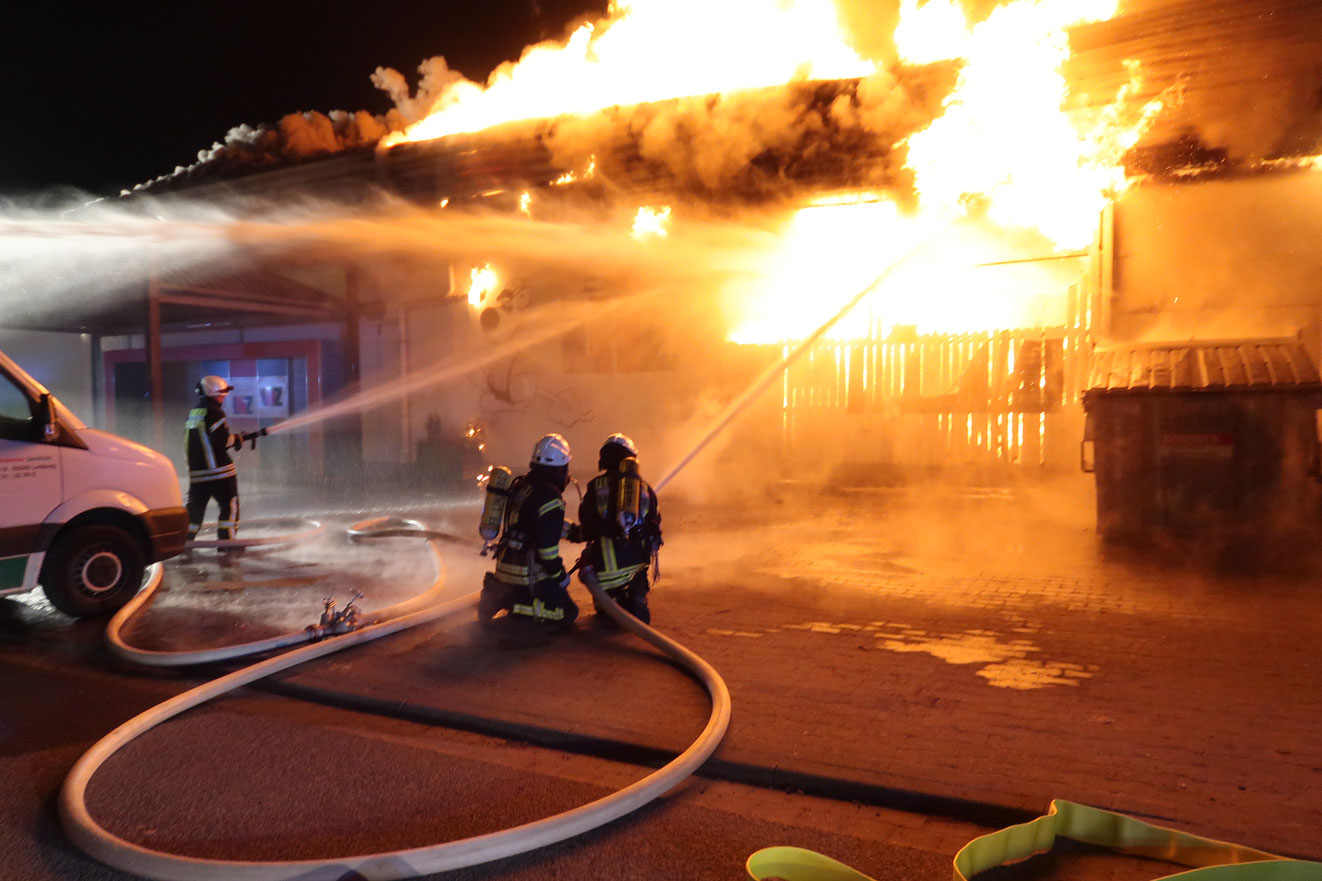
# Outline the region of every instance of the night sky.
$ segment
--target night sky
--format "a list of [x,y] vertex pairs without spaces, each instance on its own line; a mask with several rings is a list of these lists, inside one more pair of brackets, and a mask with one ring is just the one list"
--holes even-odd
[[199,4],[164,0],[152,4],[105,2],[66,3],[32,0],[6,12],[0,25],[0,117],[5,123],[0,145],[0,198],[72,186],[95,193],[112,193],[188,165],[235,125],[271,123],[295,111],[365,110],[381,115],[393,105],[368,79],[377,66],[395,67],[416,86],[416,68],[420,61],[439,54],[471,79],[482,81],[499,62],[516,59],[525,45],[563,36],[567,24],[585,13],[605,11],[605,0],[445,0],[377,3],[275,0]]

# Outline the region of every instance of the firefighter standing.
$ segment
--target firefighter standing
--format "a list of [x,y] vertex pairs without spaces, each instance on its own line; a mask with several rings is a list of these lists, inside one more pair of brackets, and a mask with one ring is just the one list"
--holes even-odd
[[478,609],[479,620],[488,623],[499,610],[544,623],[567,626],[576,619],[579,610],[567,591],[569,578],[560,556],[559,543],[566,529],[563,493],[568,483],[568,470],[571,454],[568,442],[562,435],[551,433],[538,440],[533,449],[528,473],[516,479],[508,491],[503,534],[497,546],[495,571],[485,576]]
[[[662,543],[657,497],[653,489],[636,474],[637,447],[629,437],[617,433],[609,436],[600,448],[599,468],[603,471],[589,483],[581,504],[579,513],[581,537],[587,543],[586,560],[593,568],[599,586],[623,608],[644,623],[650,623],[647,595],[649,591],[648,567]],[[620,503],[623,480],[637,481],[633,488],[625,487],[625,494],[636,493],[637,509],[622,517]]]
[[239,504],[236,466],[230,457],[229,449],[239,449],[244,441],[265,434],[265,430],[242,434],[231,434],[227,416],[223,408],[224,399],[233,389],[224,379],[213,375],[203,376],[195,388],[200,398],[186,420],[186,450],[189,473],[187,508],[189,516],[189,540],[195,539],[201,528],[208,503],[214,497],[220,509],[218,520],[218,536],[222,541],[236,537],[239,521]]

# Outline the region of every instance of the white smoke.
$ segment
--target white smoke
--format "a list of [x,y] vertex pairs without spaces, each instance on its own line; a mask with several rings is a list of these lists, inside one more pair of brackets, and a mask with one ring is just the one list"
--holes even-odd
[[287,114],[274,124],[240,125],[230,129],[223,140],[198,153],[198,161],[190,166],[178,166],[171,172],[133,188],[140,192],[167,183],[204,183],[210,180],[283,166],[299,161],[372,146],[389,133],[403,129],[407,122],[395,110],[380,117],[364,110],[354,111],[333,110],[328,113],[308,111]]

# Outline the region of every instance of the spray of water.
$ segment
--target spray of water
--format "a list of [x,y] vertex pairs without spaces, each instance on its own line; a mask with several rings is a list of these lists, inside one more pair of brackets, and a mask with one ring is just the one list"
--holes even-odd
[[265,259],[373,264],[399,259],[461,264],[489,261],[531,276],[575,274],[593,278],[600,289],[623,291],[666,284],[676,289],[700,284],[707,291],[721,277],[755,274],[775,243],[775,234],[752,224],[692,220],[663,240],[640,241],[629,234],[636,205],[624,206],[617,215],[607,208],[539,220],[493,211],[427,209],[384,196],[369,209],[350,214],[344,207],[310,202],[274,205],[250,201],[206,202],[181,198],[64,207],[0,208],[0,314],[14,323],[39,324],[43,317],[57,311],[85,313],[100,302],[141,298],[148,273],[168,281],[171,272],[226,271]]
[[587,309],[569,310],[561,308],[542,310],[527,321],[532,329],[506,342],[479,353],[447,359],[433,366],[407,374],[392,381],[358,391],[335,403],[313,409],[273,426],[268,431],[273,434],[301,428],[336,417],[370,409],[399,399],[411,393],[443,384],[564,334],[590,320],[597,320],[622,309],[639,297],[622,298]]
[[921,247],[920,242],[901,255],[847,302],[830,318],[808,336],[799,342],[778,362],[769,367],[755,379],[745,391],[736,398],[721,412],[708,432],[656,484],[656,490],[661,490],[676,476],[705,448],[731,424],[744,410],[763,393],[770,383],[814,344],[832,327],[852,311],[888,279],[894,270]]
[[[315,204],[269,206],[200,204],[176,200],[134,207],[91,206],[74,217],[53,213],[0,217],[0,256],[12,258],[33,243],[41,244],[39,263],[75,264],[84,277],[74,286],[83,298],[98,286],[87,282],[108,267],[101,255],[168,254],[179,268],[215,259],[250,260],[253,256],[286,257],[372,266],[425,258],[437,264],[488,260],[512,266],[525,275],[580,291],[567,297],[553,296],[520,315],[518,334],[508,341],[461,350],[428,367],[369,388],[271,427],[272,432],[289,432],[347,414],[361,412],[462,377],[551,340],[591,321],[608,320],[618,311],[636,308],[664,315],[676,326],[714,314],[716,290],[764,281],[769,260],[782,241],[762,217],[747,223],[689,218],[664,239],[639,240],[630,235],[633,206],[614,215],[598,206],[588,215],[539,221],[506,213],[423,209],[397,202],[352,216]],[[723,410],[709,431],[658,483],[663,488],[746,409],[781,372],[888,278],[897,260]],[[0,287],[0,310],[22,301],[28,307],[46,308],[60,301],[58,294],[33,301],[10,286]],[[418,288],[395,292],[383,287],[374,292],[417,299]],[[584,295],[583,278],[591,278],[593,293]],[[141,297],[141,285],[126,290],[126,295]],[[60,261],[61,253],[81,259]]]

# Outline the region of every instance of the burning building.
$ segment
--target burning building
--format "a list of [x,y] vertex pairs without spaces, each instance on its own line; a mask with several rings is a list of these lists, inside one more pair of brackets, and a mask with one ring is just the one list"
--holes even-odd
[[[233,359],[303,358],[309,391],[288,401],[328,400],[358,381],[391,391],[353,427],[364,462],[407,466],[423,458],[466,475],[462,441],[480,426],[492,460],[518,461],[528,438],[553,428],[583,442],[626,425],[656,460],[677,459],[694,432],[768,367],[787,363],[727,439],[769,462],[815,463],[815,477],[838,465],[879,480],[917,473],[1026,473],[1077,468],[1096,349],[1167,340],[1292,336],[1322,315],[1306,240],[1316,237],[1318,114],[1296,99],[1261,105],[1263,95],[1303,93],[1319,77],[1318,14],[1309,4],[1112,2],[900,3],[893,9],[803,1],[778,5],[782,18],[732,2],[713,12],[736,19],[695,34],[680,4],[621,3],[608,20],[582,26],[565,43],[535,47],[480,87],[433,63],[416,95],[391,71],[377,73],[411,123],[376,144],[278,169],[212,182],[204,168],[150,186],[126,201],[247,199],[265,204],[315,200],[346,220],[229,227],[266,276],[304,283],[330,319],[263,333],[276,348]],[[186,348],[228,328],[189,329],[186,317],[162,327],[156,344],[120,334],[97,357],[142,350],[161,363],[216,361]],[[691,45],[691,65],[648,63],[671,45]],[[165,268],[144,285],[150,298],[180,287]],[[317,361],[290,348],[300,334],[316,339]],[[666,21],[684,28],[685,42],[666,42]],[[1259,120],[1249,133],[1232,121]]]

